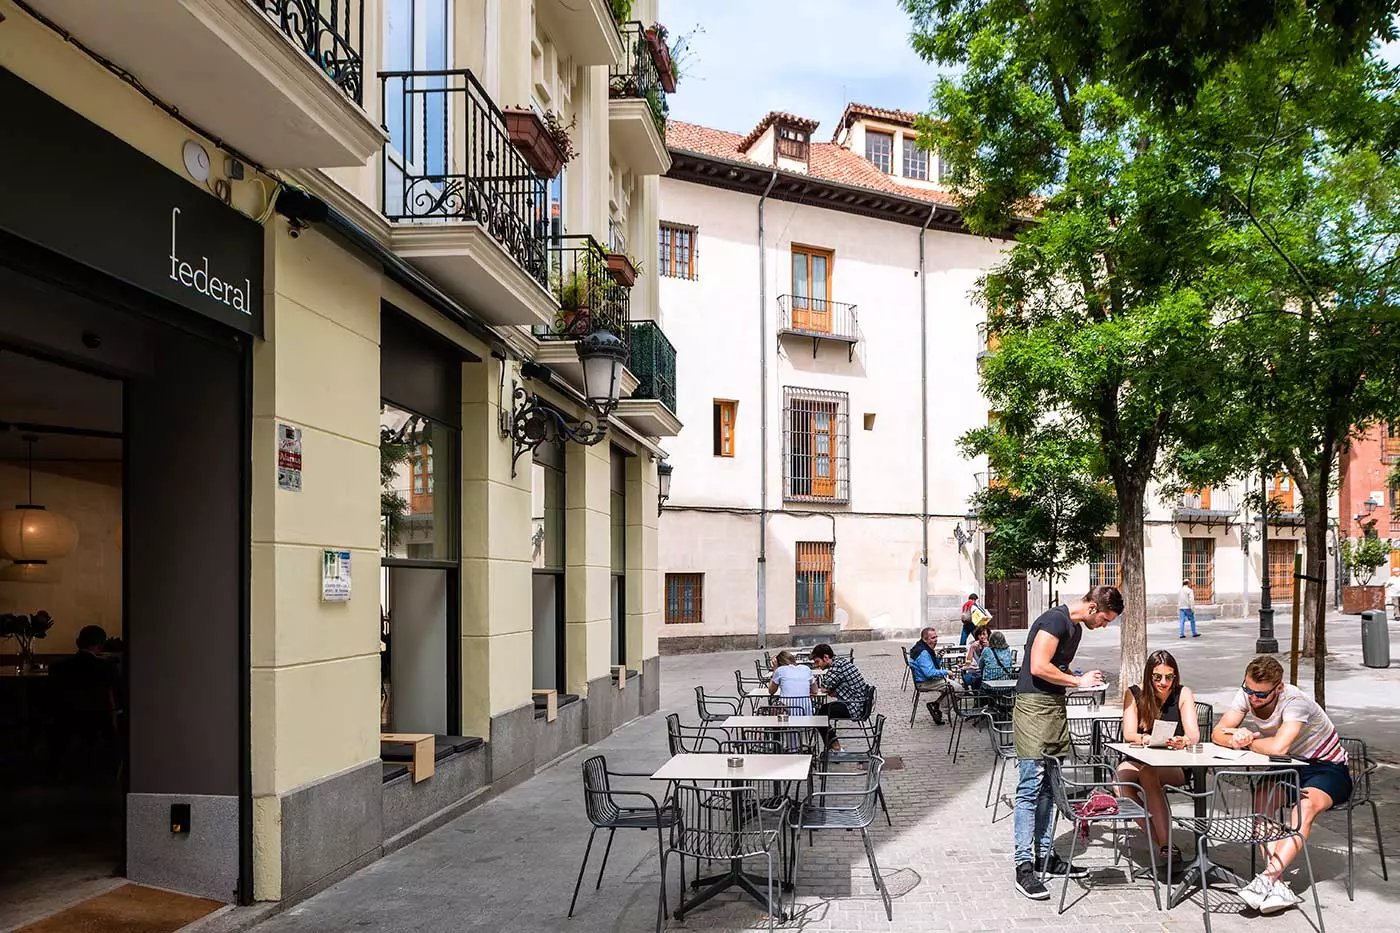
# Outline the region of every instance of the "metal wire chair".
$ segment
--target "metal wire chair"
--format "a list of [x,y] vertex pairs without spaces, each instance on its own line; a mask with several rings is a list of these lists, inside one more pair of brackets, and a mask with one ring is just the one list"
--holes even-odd
[[821,772],[812,776],[820,779],[822,789],[814,791],[793,812],[790,821],[792,832],[792,865],[789,877],[795,896],[800,854],[799,837],[802,831],[812,832],[824,830],[860,830],[873,881],[884,903],[888,920],[892,920],[892,905],[890,895],[879,870],[869,832],[874,816],[876,802],[880,794],[880,776],[884,763],[882,758],[873,755],[864,771],[841,771]]
[[1369,806],[1372,811],[1381,863],[1383,879],[1388,881],[1388,873],[1385,863],[1385,856],[1377,806],[1371,795],[1371,776],[1377,768],[1376,763],[1368,757],[1366,745],[1362,739],[1342,737],[1340,741],[1348,756],[1348,767],[1353,784],[1352,794],[1346,803],[1333,809],[1345,809],[1347,819],[1348,861],[1347,883],[1349,899],[1354,901],[1353,866],[1353,855],[1354,843],[1352,811],[1361,806]]
[[741,701],[751,689],[763,687],[767,687],[767,679],[761,676],[755,677],[748,677],[744,676],[741,670],[735,670],[735,676],[737,695]]
[[[985,806],[993,806],[992,823],[996,823],[1004,778],[1008,763],[1016,760],[1013,729],[1011,720],[999,721],[994,715],[989,721],[989,735],[995,755],[989,782],[987,800]],[[995,799],[992,793],[993,782],[996,786]]]
[[728,737],[725,729],[708,729],[704,726],[687,726],[680,723],[678,714],[670,713],[666,717],[669,751],[671,755],[687,753],[721,753],[722,744]]
[[[1052,839],[1061,818],[1071,821],[1071,841],[1067,862],[1072,864],[1080,838],[1080,825],[1110,824],[1113,829],[1113,853],[1115,866],[1120,863],[1122,853],[1119,847],[1120,827],[1141,820],[1146,824],[1147,838],[1151,839],[1151,814],[1145,807],[1130,798],[1119,795],[1118,790],[1125,787],[1136,789],[1142,800],[1147,799],[1140,785],[1119,780],[1111,767],[1097,763],[1064,764],[1052,755],[1042,759],[1045,769],[1045,779],[1051,786],[1055,802],[1055,816],[1052,825]],[[1086,815],[1075,812],[1071,797],[1086,797],[1096,790],[1114,797],[1117,812]],[[1159,911],[1162,906],[1155,858],[1149,858],[1154,897]],[[1063,915],[1070,875],[1065,873],[1058,912]],[[1134,880],[1131,859],[1127,869],[1129,881]],[[1090,780],[1073,780],[1071,774],[1089,776]],[[1087,890],[1087,875],[1080,880]],[[1047,860],[1050,853],[1041,853]]]
[[1093,720],[1090,757],[1094,763],[1103,764],[1116,768],[1121,761],[1121,754],[1108,748],[1108,743],[1119,743],[1123,741],[1122,720],[1120,718],[1111,720],[1097,719]]
[[[596,832],[605,828],[610,832],[594,890],[599,890],[615,833],[619,829],[656,830],[658,842],[658,852],[664,854],[664,838],[661,830],[675,827],[680,815],[670,799],[659,803],[652,794],[640,791],[614,789],[610,784],[613,777],[650,778],[650,774],[608,771],[605,756],[593,756],[582,764],[585,810],[592,827],[569,907],[568,916],[572,916]],[[665,892],[663,883],[661,910],[665,914]],[[625,799],[639,805],[622,805],[618,799]]]
[[901,692],[907,692],[911,677],[912,672],[909,663],[909,650],[907,646],[901,646],[901,650],[903,665],[903,671],[901,685]]
[[[1299,840],[1316,909],[1318,933],[1324,933],[1320,904],[1305,836],[1301,834],[1299,809],[1292,804],[1299,798],[1299,775],[1295,769],[1251,770],[1228,769],[1215,771],[1212,788],[1200,793],[1167,786],[1165,792],[1207,802],[1207,816],[1173,816],[1172,823],[1195,834],[1197,851],[1196,868],[1201,880],[1202,906],[1206,933],[1211,932],[1208,886],[1205,882],[1214,866],[1207,856],[1208,843],[1248,845],[1253,856],[1261,846],[1295,837]],[[1168,902],[1172,902],[1170,848],[1167,862]]]
[[703,686],[696,686],[697,713],[703,727],[707,727],[712,723],[721,723],[729,717],[740,713],[742,701],[736,698],[721,696],[706,696]]
[[970,690],[954,691],[949,698],[949,710],[951,714],[949,744],[946,754],[951,753],[953,762],[956,763],[963,729],[968,722],[978,723],[991,717],[991,712],[985,707],[988,699],[981,691]]
[[677,816],[670,845],[661,852],[661,897],[657,922],[658,933],[663,929],[666,910],[666,865],[671,853],[681,855],[681,875],[682,907],[676,919],[684,919],[685,858],[737,861],[761,857],[767,860],[769,930],[773,930],[781,908],[781,884],[775,897],[773,848],[777,845],[780,867],[785,859],[783,828],[790,802],[782,798],[772,806],[766,806],[760,796],[760,788],[750,784],[719,788],[712,788],[683,783],[675,786],[673,803]]
[[[863,764],[868,768],[871,761],[879,757],[883,762],[882,741],[886,717],[881,713],[875,717],[865,748],[853,748],[843,745],[842,751],[831,751],[827,753],[825,761],[827,766],[835,764]],[[882,789],[877,789],[877,800],[887,820],[887,825],[893,826]]]

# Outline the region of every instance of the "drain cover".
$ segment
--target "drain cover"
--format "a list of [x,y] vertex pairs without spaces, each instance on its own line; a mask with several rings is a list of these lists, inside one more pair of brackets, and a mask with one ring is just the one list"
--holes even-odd
[[885,762],[883,770],[887,771],[896,770],[901,770],[905,767],[901,756],[892,756],[885,756]]

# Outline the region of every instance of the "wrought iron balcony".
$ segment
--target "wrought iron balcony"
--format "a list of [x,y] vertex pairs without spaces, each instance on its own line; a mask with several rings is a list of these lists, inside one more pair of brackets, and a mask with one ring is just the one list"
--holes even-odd
[[259,9],[298,47],[303,50],[346,96],[363,106],[364,65],[362,53],[356,43],[364,40],[364,0],[250,0],[253,6]]
[[468,69],[380,72],[384,121],[390,137],[382,162],[382,211],[390,221],[462,221],[478,223],[534,280],[549,288],[545,235],[548,225],[544,184],[512,143],[503,114]]
[[627,98],[645,100],[650,108],[652,116],[663,138],[669,113],[666,88],[662,76],[657,64],[653,44],[657,43],[664,49],[664,39],[649,41],[645,27],[639,22],[621,23],[620,28],[626,50],[622,63],[609,69],[609,93],[612,98]]
[[860,338],[856,305],[825,299],[794,295],[781,295],[778,299],[780,310],[779,333],[813,338],[813,355],[816,355],[818,341],[826,339],[848,344],[848,359],[853,356],[854,345],[859,342]]
[[599,328],[612,333],[625,343],[628,339],[627,322],[630,311],[630,288],[616,283],[607,266],[607,252],[591,235],[565,235],[550,239],[547,244],[549,287],[561,308],[552,327],[538,327],[536,335],[541,340],[576,340]]
[[640,383],[631,397],[645,399],[656,399],[674,414],[676,413],[676,350],[657,323],[653,321],[638,321],[628,324],[628,340],[630,351],[629,367]]

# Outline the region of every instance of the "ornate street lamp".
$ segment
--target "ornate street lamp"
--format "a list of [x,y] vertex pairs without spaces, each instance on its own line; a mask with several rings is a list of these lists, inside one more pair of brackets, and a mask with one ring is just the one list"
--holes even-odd
[[1264,470],[1261,477],[1262,508],[1260,517],[1257,522],[1261,544],[1261,597],[1259,613],[1259,633],[1256,643],[1255,654],[1272,654],[1278,651],[1278,643],[1274,630],[1274,609],[1272,608],[1268,561],[1268,525],[1270,499],[1268,493],[1269,470]]
[[657,466],[658,489],[658,516],[662,513],[663,506],[670,496],[673,468],[667,461],[661,461]]
[[[622,371],[628,359],[628,349],[621,339],[611,332],[595,330],[576,342],[576,349],[583,369],[584,395],[592,417],[581,419],[571,419],[523,386],[516,386],[513,397],[515,404],[510,420],[509,433],[513,442],[512,476],[516,476],[516,463],[524,453],[531,452],[547,441],[569,441],[589,446],[596,445],[606,437],[608,416],[615,411],[620,400]],[[521,373],[527,377],[546,374],[548,368],[527,362]]]

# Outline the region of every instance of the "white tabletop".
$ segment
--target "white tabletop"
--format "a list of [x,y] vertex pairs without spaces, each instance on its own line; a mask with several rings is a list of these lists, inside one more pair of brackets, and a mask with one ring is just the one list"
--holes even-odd
[[[984,681],[983,688],[1000,689],[1014,689],[1018,683],[1018,679],[1000,679]],[[1066,687],[1067,693],[1094,693],[1099,692],[1106,693],[1108,685],[1105,683],[1090,687]]]
[[1201,755],[1182,749],[1178,750],[1159,747],[1139,747],[1129,743],[1108,743],[1107,747],[1144,764],[1157,767],[1214,768],[1273,766],[1282,767],[1305,765],[1305,761],[1290,758],[1288,762],[1274,762],[1266,755],[1246,750],[1242,753],[1211,743],[1205,743]]
[[810,772],[812,760],[810,755],[745,754],[741,756],[744,763],[740,768],[728,767],[729,754],[688,754],[675,755],[651,776],[656,780],[683,780],[797,781],[806,779]]
[[830,717],[824,716],[791,715],[786,721],[780,721],[777,716],[767,715],[742,715],[725,718],[722,728],[800,729],[823,728],[830,726]]
[[1067,706],[1066,713],[1069,720],[1114,720],[1121,719],[1122,713],[1121,707],[1102,706],[1096,709],[1080,704]]
[[983,680],[983,688],[1005,690],[1010,690],[1015,688],[1017,684],[1017,679],[1000,679],[996,680]]

